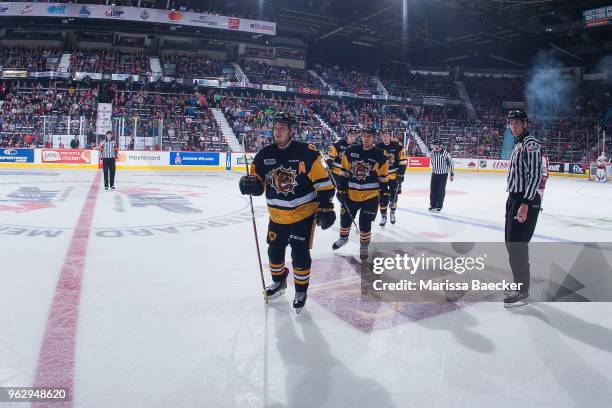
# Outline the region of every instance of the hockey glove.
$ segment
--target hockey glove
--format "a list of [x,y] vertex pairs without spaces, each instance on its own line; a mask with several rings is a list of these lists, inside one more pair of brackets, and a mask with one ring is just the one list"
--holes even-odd
[[324,230],[330,228],[334,224],[336,219],[336,215],[334,211],[334,206],[332,202],[328,201],[329,202],[320,203],[315,217],[317,226],[318,225]]
[[253,175],[247,176],[242,176],[239,182],[239,186],[241,194],[245,195],[249,195],[258,196],[262,195],[265,189],[263,184]]

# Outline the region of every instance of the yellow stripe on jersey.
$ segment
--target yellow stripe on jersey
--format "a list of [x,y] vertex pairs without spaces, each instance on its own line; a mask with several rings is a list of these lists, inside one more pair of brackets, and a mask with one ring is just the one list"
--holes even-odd
[[379,195],[379,189],[367,190],[357,190],[351,189],[349,188],[348,194],[348,198],[352,201],[360,202],[365,201],[371,198],[378,197]]
[[319,191],[330,190],[334,188],[333,184],[319,157],[313,163],[310,171],[307,176],[312,181],[314,189],[318,192]]
[[389,176],[388,172],[389,168],[389,164],[387,160],[385,163],[376,170],[380,182],[384,183],[389,181]]
[[280,224],[290,224],[298,222],[314,214],[318,208],[318,201],[314,201],[299,206],[295,208],[285,210],[268,206],[268,211],[270,215],[270,219],[274,222]]
[[346,171],[348,178],[348,174],[350,171],[349,162],[347,158],[346,152],[345,152],[342,157],[341,166],[342,169]]
[[328,155],[330,158],[335,159],[338,157],[338,152],[334,145],[332,144],[329,150]]

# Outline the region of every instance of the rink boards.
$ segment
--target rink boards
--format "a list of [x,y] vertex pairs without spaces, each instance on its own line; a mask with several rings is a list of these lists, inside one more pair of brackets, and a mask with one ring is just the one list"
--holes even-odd
[[[191,170],[214,171],[245,171],[245,161],[251,162],[254,154],[250,153],[227,152],[161,151],[120,151],[117,161],[117,169],[140,170]],[[99,150],[43,149],[0,149],[0,167],[41,168],[95,169],[100,167],[101,158]],[[486,172],[503,173],[507,172],[509,161],[498,159],[454,158],[454,164],[456,172]],[[580,163],[550,163],[548,174],[584,178],[589,178],[589,169],[584,169]],[[408,157],[408,171],[431,171],[428,157]]]

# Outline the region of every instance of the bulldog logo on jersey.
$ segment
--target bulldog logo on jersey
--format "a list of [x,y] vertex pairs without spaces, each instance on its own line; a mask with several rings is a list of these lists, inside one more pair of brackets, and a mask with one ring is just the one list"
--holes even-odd
[[270,172],[272,179],[272,185],[276,192],[282,194],[286,196],[290,193],[293,193],[296,185],[297,187],[296,176],[296,171],[290,168],[284,168],[281,164],[281,166],[277,168]]
[[351,163],[351,171],[354,177],[358,179],[359,180],[365,180],[369,175],[371,168],[371,167],[367,162],[363,161],[356,161]]

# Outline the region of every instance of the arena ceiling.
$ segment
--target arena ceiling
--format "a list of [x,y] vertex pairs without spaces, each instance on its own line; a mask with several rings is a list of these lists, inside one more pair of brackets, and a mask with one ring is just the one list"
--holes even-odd
[[332,0],[314,1],[277,0],[272,3],[279,35],[297,36],[309,42],[313,56],[320,59],[339,59],[344,64],[359,55],[369,56],[373,60],[395,60],[437,66],[460,63],[466,66],[494,66],[520,69],[528,65],[536,52],[542,49],[551,50],[569,63],[578,65],[587,64],[612,50],[609,27],[585,29],[582,19],[583,10],[612,4],[612,0],[605,1],[527,0],[407,0],[405,6],[403,0]]

